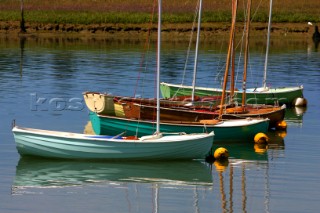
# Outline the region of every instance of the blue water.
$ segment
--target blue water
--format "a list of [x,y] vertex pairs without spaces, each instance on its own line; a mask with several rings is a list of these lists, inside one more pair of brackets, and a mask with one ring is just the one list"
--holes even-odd
[[[49,212],[227,212],[319,212],[320,186],[319,180],[320,170],[320,146],[318,142],[320,126],[319,98],[320,92],[320,52],[313,45],[312,40],[290,41],[274,41],[269,59],[268,85],[272,87],[304,85],[304,96],[308,101],[308,107],[288,109],[286,115],[288,127],[286,132],[270,132],[271,140],[267,147],[258,147],[251,144],[217,144],[216,147],[223,146],[229,150],[231,157],[226,165],[210,164],[203,161],[173,162],[154,163],[150,162],[77,162],[22,158],[17,153],[11,130],[13,119],[19,126],[78,132],[84,132],[89,120],[88,112],[82,99],[82,92],[87,91],[109,92],[118,95],[154,97],[155,50],[153,46],[147,53],[143,49],[143,42],[132,40],[118,40],[50,39],[29,37],[25,40],[0,38],[0,119],[0,212]],[[204,86],[221,84],[221,74],[224,70],[226,44],[217,41],[200,44],[199,65],[197,84]],[[175,42],[164,41],[162,56],[162,81],[181,84],[184,71],[188,42]],[[253,87],[262,84],[264,49],[254,44],[250,52],[249,80],[248,85]],[[184,83],[191,84],[193,54],[191,52]]]

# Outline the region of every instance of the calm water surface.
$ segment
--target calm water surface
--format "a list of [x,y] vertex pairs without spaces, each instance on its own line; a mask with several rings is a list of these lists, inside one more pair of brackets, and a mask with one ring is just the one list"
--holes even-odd
[[[171,162],[86,162],[60,161],[29,158],[20,158],[16,150],[11,130],[11,124],[14,119],[19,126],[79,132],[88,131],[88,112],[82,100],[82,92],[87,91],[107,92],[119,95],[154,97],[154,47],[145,52],[143,42],[132,40],[114,40],[42,39],[28,38],[24,40],[8,39],[0,38],[0,49],[0,113],[1,117],[0,164],[0,212],[122,212],[309,212],[318,212],[320,208],[320,154],[319,136],[320,124],[319,102],[320,88],[320,53],[310,39],[273,41],[269,60],[268,85],[272,87],[303,85],[309,107],[288,109],[286,113],[288,128],[286,132],[268,132],[272,140],[267,147],[257,147],[247,141],[242,144],[216,144],[215,147],[224,146],[229,150],[231,157],[227,165],[209,164],[203,161]],[[163,43],[161,81],[191,84],[193,52],[189,56],[189,61],[186,66],[188,42]],[[225,60],[226,42],[204,42],[200,48],[197,84],[203,86],[220,85]],[[250,51],[249,86],[253,87],[262,85],[264,50],[261,42],[253,39]]]

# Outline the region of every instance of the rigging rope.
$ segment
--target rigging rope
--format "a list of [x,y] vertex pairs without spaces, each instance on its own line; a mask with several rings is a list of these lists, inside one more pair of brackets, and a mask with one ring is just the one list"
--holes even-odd
[[[192,42],[193,36],[194,31],[198,14],[199,10],[200,2],[200,0],[198,0],[194,13],[193,25],[192,25],[190,37],[187,53],[186,59],[183,72],[181,83],[181,87],[184,83],[184,82],[186,74],[187,67],[190,54]],[[179,92],[180,88],[179,88],[173,96],[174,97],[176,97],[177,93]],[[200,30],[199,28],[198,30]]]
[[[145,60],[146,54],[147,56],[150,49],[150,40],[151,28],[153,24],[155,11],[156,5],[157,0],[154,0],[152,9],[152,13],[150,19],[147,36],[146,37],[146,41],[144,45],[144,50],[141,57],[138,75],[135,88],[134,91],[134,96],[132,97],[136,97],[136,94],[140,79],[140,75],[142,71],[146,71],[147,67],[147,64],[145,64],[145,66],[142,65],[145,63],[147,63],[148,60]],[[145,79],[144,77],[143,80]]]

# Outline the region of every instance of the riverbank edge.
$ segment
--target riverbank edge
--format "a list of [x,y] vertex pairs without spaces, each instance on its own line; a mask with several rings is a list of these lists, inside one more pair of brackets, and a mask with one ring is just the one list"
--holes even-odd
[[[93,37],[98,38],[103,37],[103,38],[107,37],[124,38],[122,39],[145,37],[149,31],[156,31],[156,26],[149,27],[151,24],[93,24],[86,25],[74,24],[59,24],[27,23],[25,24],[27,32],[25,33],[20,32],[20,21],[0,21],[0,35],[3,37],[19,37],[23,36],[42,37]],[[306,23],[273,23],[271,33],[272,36],[289,37],[304,37],[306,38],[311,37],[315,27],[309,25]],[[164,23],[162,29],[164,39],[182,39],[189,38],[192,27],[192,23],[184,23],[172,24]],[[201,26],[201,36],[205,39],[214,39],[218,36],[229,35],[230,23],[213,22],[215,23],[203,23]],[[250,32],[252,37],[257,36],[265,35],[267,31],[267,23],[252,23]],[[239,23],[236,30],[238,32],[243,32],[243,27]]]

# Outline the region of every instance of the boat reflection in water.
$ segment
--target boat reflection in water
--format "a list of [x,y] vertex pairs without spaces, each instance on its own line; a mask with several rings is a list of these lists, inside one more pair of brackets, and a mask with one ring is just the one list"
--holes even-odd
[[307,107],[295,107],[291,108],[287,108],[285,114],[285,118],[284,120],[289,124],[287,125],[293,126],[302,127],[303,121],[303,116],[306,111],[307,111]]
[[55,187],[79,186],[104,184],[112,182],[126,183],[128,182],[151,183],[163,183],[173,185],[201,185],[212,186],[212,179],[210,167],[202,161],[186,161],[148,162],[125,162],[73,161],[41,159],[37,158],[24,157],[19,160],[17,167],[15,179],[13,184],[15,189],[31,187],[42,187],[46,188]]
[[269,139],[269,140],[267,144],[255,144],[252,140],[252,143],[247,142],[245,143],[242,141],[231,143],[213,143],[213,152],[220,147],[226,148],[228,151],[230,156],[229,157],[229,161],[237,160],[254,161],[258,161],[262,162],[264,161],[268,161],[268,155],[270,155],[277,150],[284,150],[284,139],[286,136],[286,131],[284,130],[271,130],[266,133]]
[[[286,131],[269,131],[268,134],[269,140],[268,144],[262,144],[260,145],[240,142],[226,145],[222,144],[214,144],[213,147],[214,150],[220,147],[223,147],[227,149],[230,155],[228,160],[217,161],[213,162],[213,166],[217,172],[213,174],[213,186],[219,186],[220,197],[220,201],[222,212],[251,212],[248,204],[255,202],[257,209],[254,209],[252,212],[269,212],[270,189],[269,176],[269,167],[273,160],[284,156],[284,147],[285,149],[284,138],[286,135]],[[255,195],[251,195],[253,191]]]

